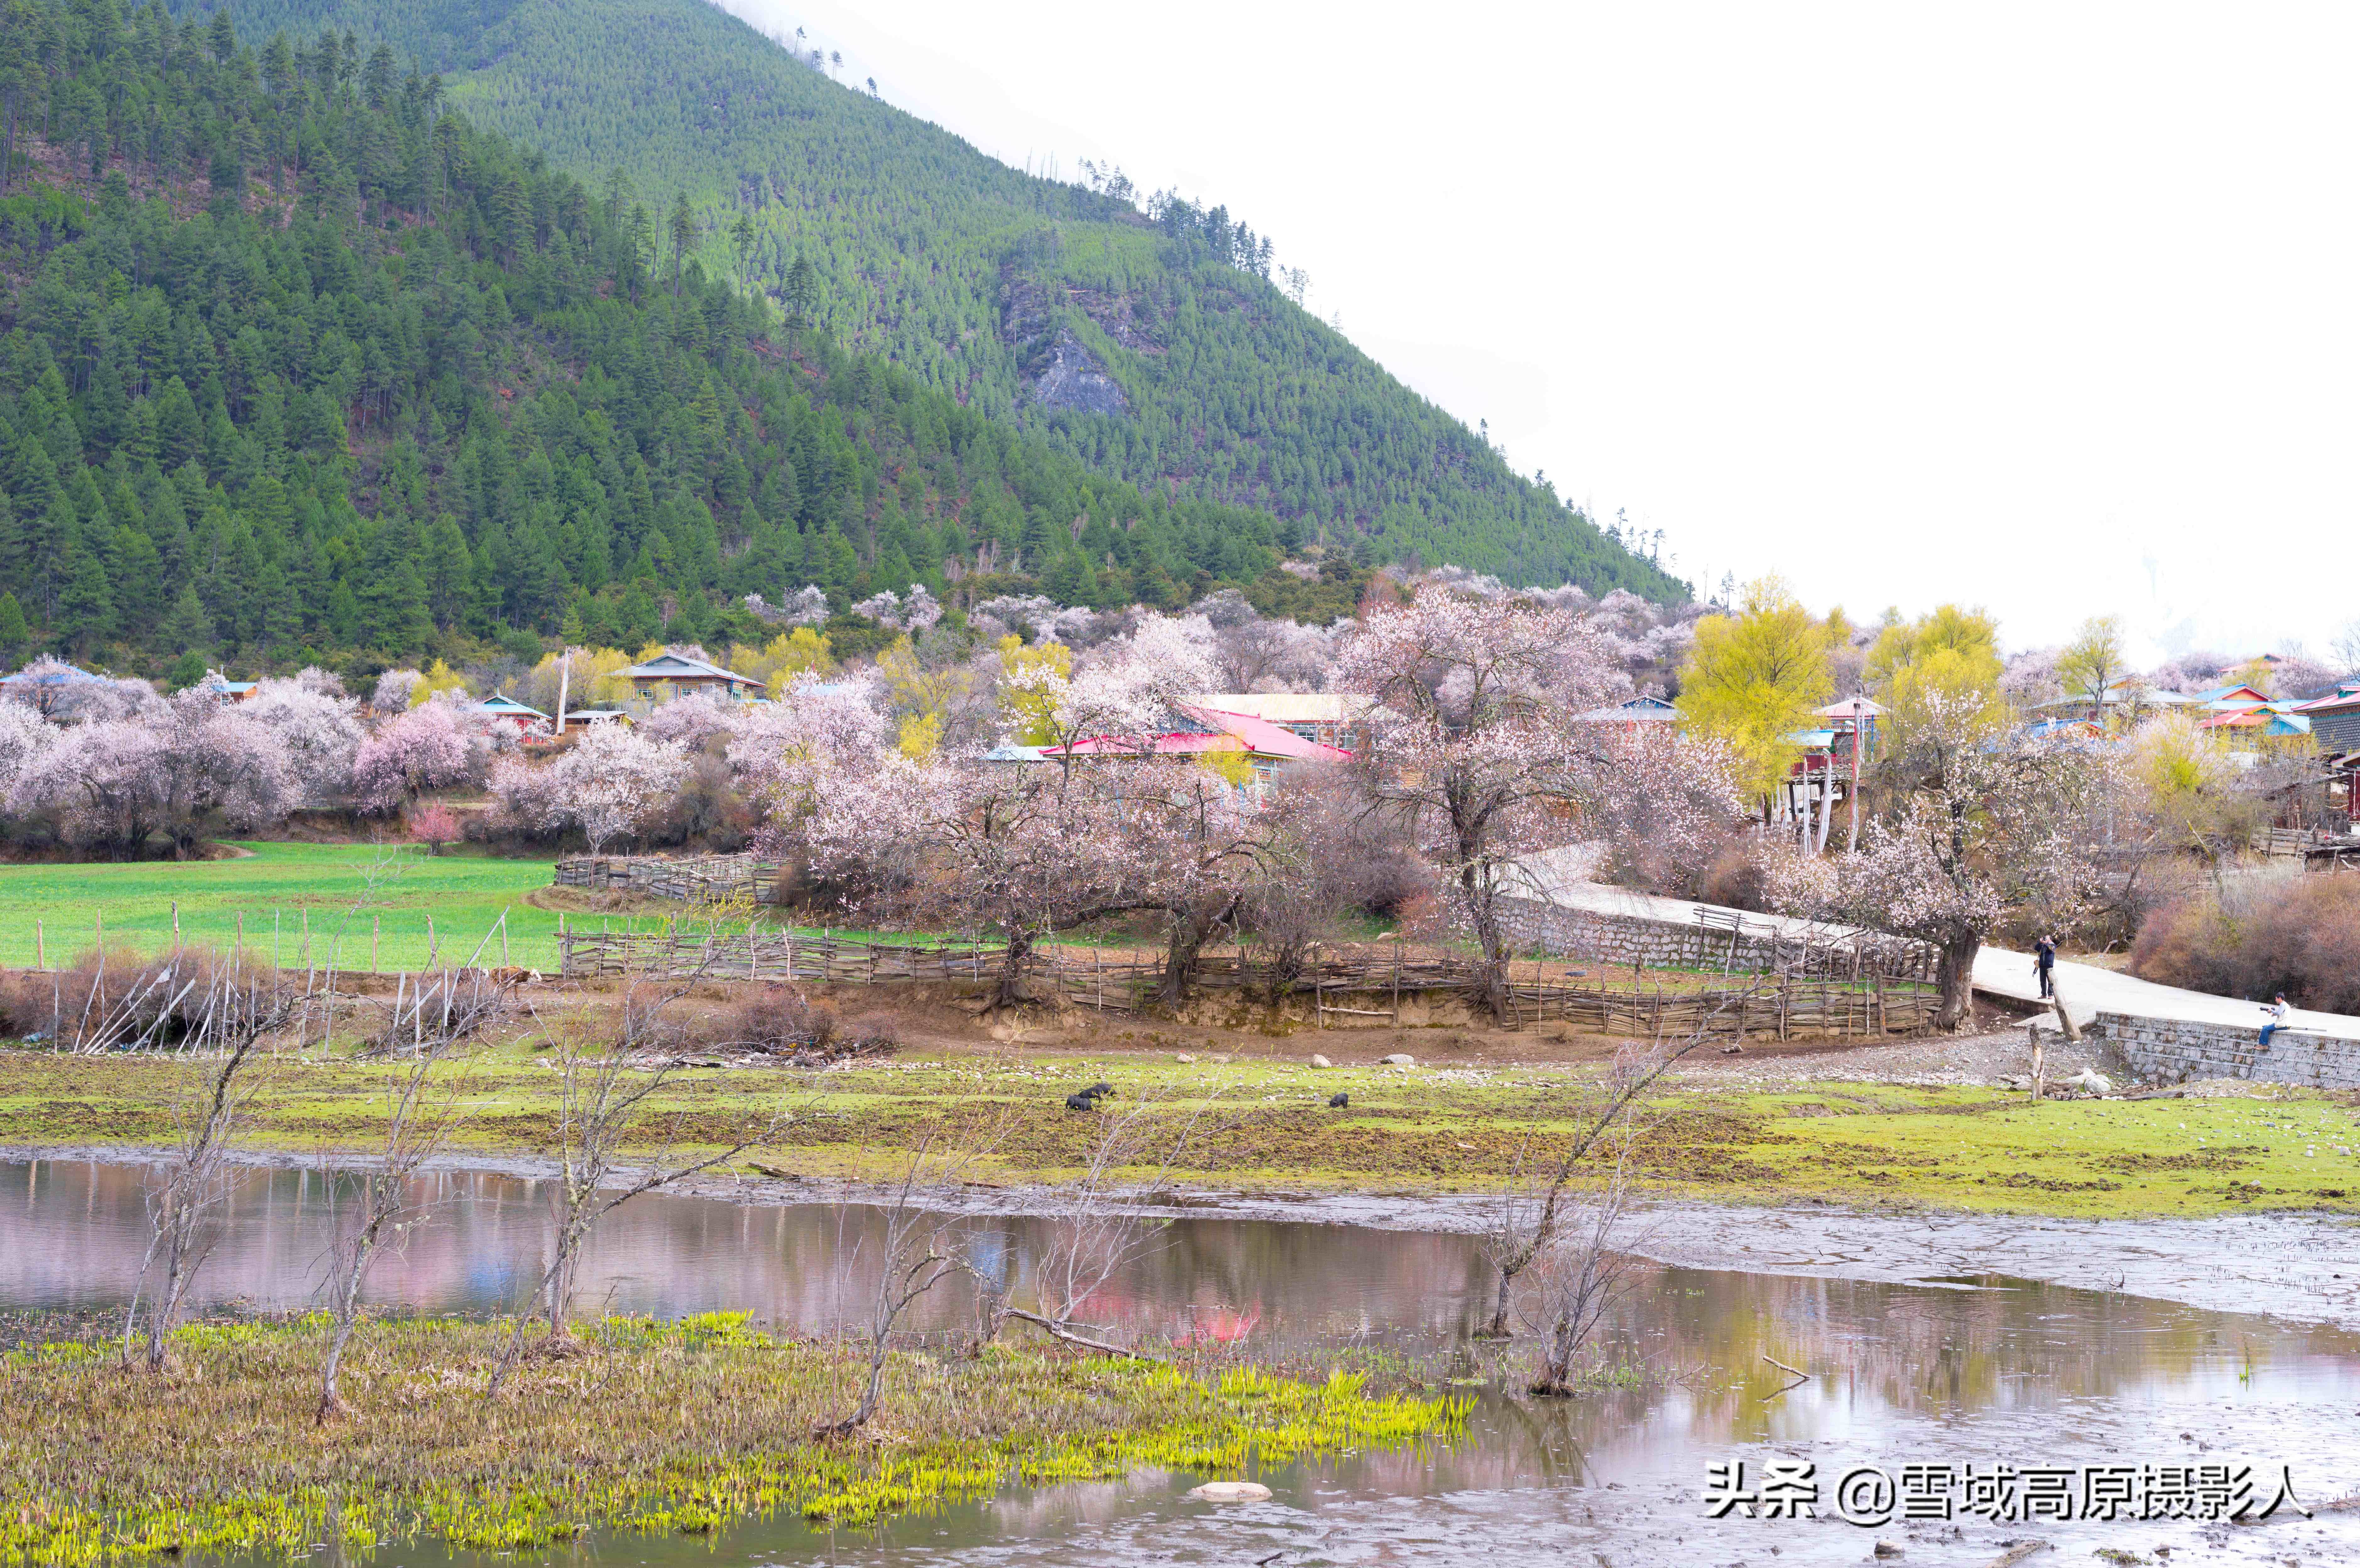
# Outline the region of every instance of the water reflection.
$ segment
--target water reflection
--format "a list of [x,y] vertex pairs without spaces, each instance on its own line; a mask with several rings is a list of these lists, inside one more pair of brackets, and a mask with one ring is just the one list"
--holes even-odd
[[[1606,1356],[1650,1375],[1576,1402],[1485,1398],[1462,1443],[1321,1458],[1266,1476],[1280,1495],[1260,1510],[1217,1512],[1180,1500],[1190,1476],[1006,1496],[897,1522],[859,1539],[817,1537],[789,1522],[742,1527],[729,1554],[858,1561],[1254,1561],[1273,1550],[1333,1561],[1568,1560],[1728,1562],[1779,1544],[1783,1561],[1861,1561],[1868,1542],[1850,1528],[1700,1526],[1694,1504],[1705,1461],[1768,1454],[1860,1462],[2167,1463],[2204,1453],[2294,1465],[2314,1501],[2359,1486],[2360,1341],[2348,1332],[2002,1279],[1907,1286],[1649,1267],[1606,1326]],[[1188,1218],[1170,1224],[1092,1307],[1094,1319],[1161,1338],[1229,1339],[1280,1356],[1358,1341],[1460,1357],[1470,1371],[1490,1353],[1464,1343],[1489,1309],[1489,1280],[1470,1239],[1327,1225]],[[856,1314],[875,1258],[873,1212],[656,1195],[637,1201],[605,1222],[582,1271],[584,1307],[669,1315],[734,1307],[808,1332]],[[100,1308],[126,1300],[146,1243],[142,1178],[137,1168],[46,1161],[0,1165],[0,1307]],[[505,1310],[537,1275],[549,1210],[535,1182],[483,1174],[442,1174],[422,1184],[435,1219],[374,1275],[375,1300],[428,1310]],[[202,1302],[289,1308],[310,1301],[333,1232],[332,1184],[316,1171],[243,1173],[197,1290]],[[1048,1239],[1042,1221],[978,1220],[979,1252],[1021,1282]],[[948,1290],[925,1304],[925,1325],[948,1330],[971,1322],[971,1299]],[[2097,1533],[2079,1549],[2197,1541],[2189,1525],[2132,1541]],[[685,1547],[614,1542],[628,1562],[687,1561]],[[2301,1541],[2306,1560],[2360,1546],[2333,1534]],[[1917,1540],[1910,1561],[1953,1561],[1941,1542]],[[1766,1356],[1814,1374],[1792,1391]],[[1988,1529],[1954,1560],[1988,1561]],[[2304,1529],[2351,1531],[2360,1517],[2343,1514]],[[2243,1531],[2229,1561],[2267,1533]]]

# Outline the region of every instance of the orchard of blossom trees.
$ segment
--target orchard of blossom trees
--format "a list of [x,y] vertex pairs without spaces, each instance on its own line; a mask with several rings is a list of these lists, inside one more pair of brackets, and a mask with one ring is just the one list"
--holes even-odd
[[[1356,615],[1324,628],[1264,618],[1231,590],[1179,613],[1086,610],[1011,596],[949,608],[923,594],[863,606],[894,640],[845,663],[806,626],[759,651],[767,701],[686,695],[617,721],[610,703],[630,693],[618,656],[578,650],[499,670],[388,670],[361,700],[322,670],[260,681],[239,700],[218,680],[174,694],[43,663],[0,685],[0,808],[15,845],[107,856],[193,853],[210,834],[269,832],[298,812],[439,846],[459,837],[548,853],[751,848],[789,862],[825,916],[1004,942],[999,1000],[1019,1000],[1032,950],[1062,933],[1109,921],[1160,933],[1167,1001],[1186,996],[1208,945],[1250,944],[1281,975],[1371,914],[1471,953],[1491,1008],[1507,1010],[1513,940],[1502,899],[1529,894],[1517,863],[1537,852],[1584,844],[1609,879],[1652,890],[1841,920],[1924,939],[1939,952],[1945,1022],[1965,1019],[1976,951],[2001,934],[2092,929],[2133,902],[2143,853],[2218,866],[2252,834],[2276,764],[2234,768],[2186,715],[2140,718],[2124,745],[2071,726],[2027,724],[2054,691],[2112,667],[2103,626],[2061,653],[2003,661],[1990,618],[1952,607],[1867,629],[1814,617],[1773,581],[1703,620],[1622,595],[1524,590],[1452,571],[1375,577]],[[1847,833],[1787,832],[1767,808],[1804,722],[1841,682],[1879,692],[1886,719],[1859,774]],[[1212,735],[1210,695],[1332,693],[1352,718],[1348,748],[1283,758]],[[496,688],[607,715],[520,726],[471,695]],[[1677,692],[1684,724],[1624,723],[1616,703]],[[2317,672],[2280,660],[2278,677],[2311,681]]]

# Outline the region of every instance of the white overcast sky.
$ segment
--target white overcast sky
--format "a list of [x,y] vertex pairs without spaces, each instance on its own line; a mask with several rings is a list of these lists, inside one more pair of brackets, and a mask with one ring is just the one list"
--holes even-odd
[[1014,164],[1115,160],[1142,185],[1226,203],[1312,276],[1311,305],[1412,386],[1495,436],[1520,471],[1546,470],[1566,495],[1664,534],[1684,577],[1784,573],[1809,604],[1866,617],[1955,600],[1995,612],[2011,648],[2060,641],[2089,614],[2119,612],[2148,652],[2325,648],[2360,610],[2360,7],[2162,5],[1318,6],[1205,0],[1182,8],[1065,0],[727,0],[751,22],[844,51],[847,82],[874,75],[884,97]]

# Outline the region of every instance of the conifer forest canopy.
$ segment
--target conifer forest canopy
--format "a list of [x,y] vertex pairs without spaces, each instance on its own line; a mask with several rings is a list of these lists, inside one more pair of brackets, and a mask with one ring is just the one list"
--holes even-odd
[[[0,209],[7,333],[0,341],[0,646],[144,667],[200,648],[248,665],[410,660],[442,646],[723,639],[745,626],[744,594],[781,602],[816,583],[837,609],[886,588],[1043,593],[1067,604],[1178,606],[1220,585],[1239,585],[1268,614],[1324,620],[1349,612],[1367,568],[1394,559],[1680,599],[1686,587],[1595,528],[1288,299],[1269,278],[1269,245],[1220,209],[1092,189],[1027,177],[829,77],[699,0],[377,6],[271,0],[224,10],[14,0],[0,46],[19,158]],[[1277,570],[1290,554],[1322,560],[1318,574]]]

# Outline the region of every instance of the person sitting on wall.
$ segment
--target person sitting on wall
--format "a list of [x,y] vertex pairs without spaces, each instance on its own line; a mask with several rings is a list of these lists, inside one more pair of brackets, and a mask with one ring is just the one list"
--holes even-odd
[[2283,1026],[2290,1008],[2283,992],[2276,996],[2274,1004],[2263,1008],[2272,1020],[2261,1028],[2258,1045],[2264,1050],[2268,1049],[2273,1034]]

